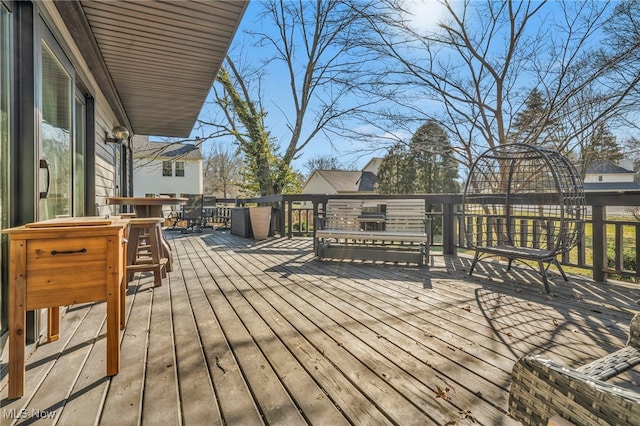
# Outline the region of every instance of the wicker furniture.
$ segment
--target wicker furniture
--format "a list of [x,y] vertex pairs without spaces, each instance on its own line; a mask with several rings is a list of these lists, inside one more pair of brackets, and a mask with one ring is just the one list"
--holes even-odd
[[[317,217],[315,226],[316,252],[318,259],[333,258],[388,261],[395,262],[415,262],[422,266],[429,255],[428,221],[426,217],[424,201],[420,199],[390,199],[382,202],[387,207],[383,215],[363,215],[363,200],[339,199],[330,199],[327,204],[324,217]],[[376,222],[378,230],[370,230],[364,224]]]
[[630,336],[626,347],[578,368],[570,368],[542,356],[528,354],[516,362],[512,371],[509,407],[511,415],[526,425],[545,425],[549,419],[557,415],[577,425],[640,425],[640,393],[611,384],[606,381],[640,364],[640,314],[636,314],[630,324]]
[[566,253],[580,241],[583,229],[585,210],[585,199],[581,178],[569,160],[556,151],[524,144],[510,144],[495,147],[484,152],[475,162],[470,170],[463,196],[463,208],[465,232],[469,246],[475,249],[475,255],[470,270],[471,275],[481,256],[496,256],[508,258],[509,267],[514,259],[533,260],[537,262],[547,293],[549,288],[546,272],[550,264],[555,264],[565,280],[568,280],[557,261],[557,256]]

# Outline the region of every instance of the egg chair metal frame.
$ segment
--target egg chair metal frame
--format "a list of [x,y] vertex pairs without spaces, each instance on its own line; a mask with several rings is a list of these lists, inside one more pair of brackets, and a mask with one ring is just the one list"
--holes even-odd
[[568,159],[557,151],[527,144],[505,144],[489,149],[479,156],[470,169],[463,195],[463,221],[467,243],[475,252],[470,271],[471,276],[478,261],[483,257],[496,256],[508,259],[508,270],[514,260],[531,260],[537,262],[546,292],[550,291],[547,272],[552,263],[556,266],[564,279],[568,280],[557,259],[559,255],[567,253],[581,241],[584,227],[585,210],[585,199],[582,181],[576,169]]

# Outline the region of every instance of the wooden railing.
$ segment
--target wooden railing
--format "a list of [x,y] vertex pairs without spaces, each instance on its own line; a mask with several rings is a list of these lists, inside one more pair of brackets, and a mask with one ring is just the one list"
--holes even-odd
[[[585,222],[585,230],[576,247],[569,252],[562,255],[560,260],[563,265],[591,270],[593,278],[597,281],[606,281],[608,274],[616,274],[640,282],[640,222],[631,215],[622,219],[617,215],[607,215],[606,208],[616,206],[619,210],[640,205],[640,191],[632,192],[609,192],[587,193],[586,200],[588,212]],[[469,250],[465,237],[461,211],[462,194],[376,195],[325,195],[298,194],[294,195],[278,195],[257,198],[218,200],[218,202],[236,206],[255,205],[274,205],[273,228],[281,237],[313,236],[313,223],[316,216],[323,214],[327,201],[331,198],[363,199],[369,201],[403,198],[423,199],[431,218],[431,246],[440,247],[443,254],[457,254],[458,250]]]

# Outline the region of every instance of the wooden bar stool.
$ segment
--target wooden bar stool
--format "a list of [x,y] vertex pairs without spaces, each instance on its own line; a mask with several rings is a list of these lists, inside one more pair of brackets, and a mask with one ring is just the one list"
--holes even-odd
[[127,251],[127,281],[129,282],[133,280],[135,272],[150,271],[154,273],[154,286],[158,287],[162,285],[162,278],[166,277],[167,264],[168,260],[166,257],[161,257],[163,252],[161,246],[162,242],[161,225],[165,219],[162,218],[134,218],[129,220],[129,231]]

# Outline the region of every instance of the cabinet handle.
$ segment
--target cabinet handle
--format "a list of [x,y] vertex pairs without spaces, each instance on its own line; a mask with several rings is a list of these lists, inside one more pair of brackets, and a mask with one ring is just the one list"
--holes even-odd
[[66,254],[82,253],[86,253],[87,251],[87,249],[85,248],[81,248],[83,249],[77,250],[61,251],[53,250],[51,251],[51,255]]

